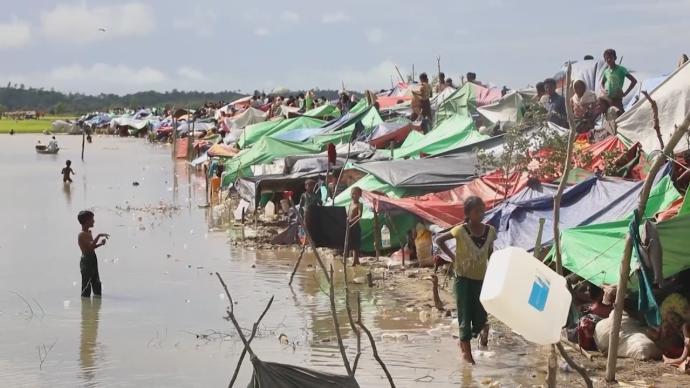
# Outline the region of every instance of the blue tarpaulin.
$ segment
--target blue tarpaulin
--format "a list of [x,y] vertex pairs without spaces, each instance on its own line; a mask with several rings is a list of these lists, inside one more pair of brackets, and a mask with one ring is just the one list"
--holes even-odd
[[[561,229],[622,219],[629,215],[636,206],[640,191],[642,187],[642,182],[634,182],[616,178],[608,178],[592,177],[566,190],[561,198],[560,223]],[[496,243],[496,249],[501,249],[508,246],[517,246],[528,250],[533,249],[538,231],[540,218],[544,218],[545,222],[542,237],[542,243],[550,242],[553,238],[553,197],[554,193],[534,199],[522,200],[517,196],[512,198],[491,210],[486,217],[486,221],[494,226],[498,233]]]

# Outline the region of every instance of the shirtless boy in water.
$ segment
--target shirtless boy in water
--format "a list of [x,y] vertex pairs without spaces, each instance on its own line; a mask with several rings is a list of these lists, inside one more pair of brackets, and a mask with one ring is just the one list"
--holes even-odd
[[94,238],[90,229],[94,226],[95,221],[93,212],[85,210],[79,213],[77,218],[82,228],[81,232],[78,235],[78,244],[82,254],[80,262],[80,267],[82,279],[82,287],[81,296],[89,298],[93,289],[94,296],[101,297],[101,284],[98,269],[97,256],[94,250],[106,244],[106,240],[110,237],[108,234],[99,234]]

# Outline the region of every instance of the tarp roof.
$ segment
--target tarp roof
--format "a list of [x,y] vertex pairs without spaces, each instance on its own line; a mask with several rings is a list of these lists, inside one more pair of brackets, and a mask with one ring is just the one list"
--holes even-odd
[[312,144],[296,143],[284,141],[268,137],[264,137],[251,148],[243,150],[235,157],[225,162],[225,169],[222,178],[223,187],[227,187],[232,184],[241,171],[243,176],[251,176],[250,167],[254,165],[269,163],[276,159],[291,155],[310,154],[314,154],[321,151],[320,147]]
[[345,136],[349,137],[356,123],[362,121],[365,126],[370,122],[377,124],[382,121],[373,108],[368,109],[351,111],[336,119],[326,123],[318,127],[308,128],[297,128],[287,131],[281,131],[281,133],[274,134],[273,137],[283,140],[298,142],[304,142],[311,139],[321,134],[332,134],[338,132],[342,132]]
[[[611,222],[594,224],[570,229],[561,232],[561,254],[563,266],[583,278],[599,286],[606,284],[617,284],[620,272],[620,265],[628,229],[631,214],[625,219]],[[690,257],[687,250],[688,230],[690,230],[690,214],[687,209],[682,214],[675,218],[657,223],[657,227],[663,251],[663,275],[667,277],[690,267]],[[670,181],[666,176],[652,190],[645,211],[645,217],[650,217],[667,207],[680,197]]]
[[506,180],[501,173],[492,173],[476,179],[465,185],[450,190],[416,197],[400,198],[393,198],[369,192],[364,192],[364,198],[371,203],[379,210],[402,209],[414,214],[427,221],[445,227],[449,227],[464,221],[464,200],[471,196],[478,196],[483,199],[487,208],[491,208],[498,203],[524,189],[527,183],[527,175],[520,173],[511,174]]
[[495,124],[499,122],[517,122],[522,118],[524,107],[527,103],[531,102],[536,96],[536,90],[531,89],[516,91],[510,91],[500,99],[494,102],[477,108],[477,112],[485,118],[488,122]]
[[466,182],[476,175],[476,159],[474,155],[469,154],[456,158],[431,158],[369,162],[355,164],[355,168],[373,175],[394,187],[421,188],[429,188],[433,187],[442,188],[452,187]]
[[303,113],[303,116],[314,117],[322,119],[328,117],[338,117],[342,114],[339,109],[330,103],[325,104],[314,108],[310,110]]
[[419,157],[421,153],[428,155],[435,155],[465,145],[486,139],[488,136],[480,134],[476,129],[471,118],[459,114],[455,114],[447,118],[419,140],[411,141],[406,141],[401,148],[395,151],[395,158],[415,157]]
[[273,135],[278,136],[282,133],[286,133],[294,129],[307,128],[317,128],[323,125],[324,121],[315,118],[303,116],[297,117],[280,121],[276,125],[268,126],[252,126],[245,128],[245,133],[240,137],[239,144],[243,148],[254,143],[263,137],[267,137]]
[[439,105],[437,109],[436,116],[436,121],[442,121],[456,114],[464,116],[470,116],[475,112],[477,107],[486,105],[498,101],[501,97],[501,90],[494,88],[488,88],[468,82],[445,98]]
[[[669,139],[676,126],[681,124],[685,117],[690,111],[690,63],[686,63],[678,69],[649,94],[656,103],[658,108],[660,131],[665,142]],[[656,133],[653,128],[653,115],[651,105],[646,99],[642,99],[617,119],[617,132],[631,142],[640,142],[644,151],[648,153],[661,148]],[[687,149],[687,143],[682,140],[674,150],[678,152]]]
[[[643,182],[633,182],[615,178],[605,178],[593,177],[567,189],[564,193],[561,201],[560,224],[561,228],[567,228],[617,220],[626,216],[636,207],[638,198]],[[499,249],[509,246],[517,246],[528,250],[533,249],[539,226],[539,219],[544,217],[545,221],[542,237],[542,242],[547,243],[553,239],[553,195],[527,201],[517,202],[510,199],[492,210],[486,215],[486,220],[496,228],[498,233],[495,247]]]
[[228,117],[224,119],[225,124],[228,129],[239,128],[244,128],[250,125],[266,121],[267,113],[258,109],[252,107],[248,107],[245,111],[237,115],[232,117]]
[[387,148],[391,141],[399,144],[403,142],[409,134],[412,129],[412,124],[407,119],[407,122],[403,121],[393,122],[383,122],[376,127],[369,136],[368,139],[369,144],[377,148]]

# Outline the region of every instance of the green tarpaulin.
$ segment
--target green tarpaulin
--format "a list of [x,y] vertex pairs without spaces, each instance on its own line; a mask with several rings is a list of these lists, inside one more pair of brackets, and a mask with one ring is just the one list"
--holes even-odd
[[472,112],[476,111],[476,98],[473,85],[471,83],[467,82],[445,99],[438,108],[436,113],[435,120],[439,123],[455,115],[470,117]]
[[[564,267],[596,285],[609,284],[617,284],[619,275],[620,263],[622,257],[631,214],[624,220],[606,223],[589,225],[566,230],[561,233],[561,243],[562,261]],[[664,253],[663,270],[665,276],[669,276],[683,269],[690,267],[690,256],[687,250],[687,237],[690,224],[687,214],[657,224]],[[670,178],[666,176],[658,182],[652,190],[645,211],[645,217],[649,218],[655,214],[667,208],[680,197]],[[686,228],[683,233],[682,226]]]
[[233,158],[226,161],[221,185],[225,188],[233,184],[241,171],[243,176],[251,175],[250,167],[254,165],[270,163],[275,159],[293,155],[315,154],[322,151],[319,145],[301,143],[297,143],[280,140],[269,137],[264,137],[255,144],[252,148],[246,149]]
[[370,134],[373,130],[373,129],[383,122],[378,112],[372,108],[357,121],[337,131],[316,135],[310,141],[323,147],[329,143],[339,144],[337,143],[347,143],[351,135],[355,128],[356,122],[361,122],[364,127],[364,134]]
[[480,134],[476,129],[472,119],[458,114],[454,114],[439,124],[432,130],[421,138],[406,141],[403,146],[396,150],[394,154],[395,158],[418,157],[423,153],[429,155],[435,155],[456,148],[483,140],[488,138],[488,136]]
[[[335,206],[348,206],[351,200],[350,190],[356,186],[360,188],[364,191],[377,191],[385,193],[389,196],[395,198],[399,198],[409,193],[409,190],[392,188],[393,187],[371,175],[367,175],[360,179],[341,193],[335,199]],[[361,248],[364,252],[374,252],[374,217],[373,212],[369,207],[365,206],[360,223],[362,233]],[[401,238],[405,238],[406,231],[413,228],[415,224],[415,217],[408,214],[403,214],[392,217],[396,230],[390,229],[390,223],[388,223],[391,235],[391,243],[393,247],[398,247]],[[381,223],[384,219],[384,215],[380,214],[379,217]]]
[[247,148],[257,142],[263,137],[265,137],[286,132],[293,129],[302,128],[315,128],[324,124],[325,122],[316,118],[300,116],[294,118],[277,121],[276,122],[270,121],[256,124],[246,127],[238,142],[239,146],[242,148]]
[[317,107],[305,112],[303,115],[305,116],[312,117],[320,118],[331,117],[335,118],[340,117],[341,113],[339,109],[333,105],[328,103],[321,106]]

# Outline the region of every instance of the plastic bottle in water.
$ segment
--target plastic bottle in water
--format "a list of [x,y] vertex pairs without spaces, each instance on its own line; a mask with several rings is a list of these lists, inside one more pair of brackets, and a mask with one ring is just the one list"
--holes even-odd
[[389,228],[384,224],[381,229],[381,242],[382,248],[386,249],[391,247],[391,238]]

